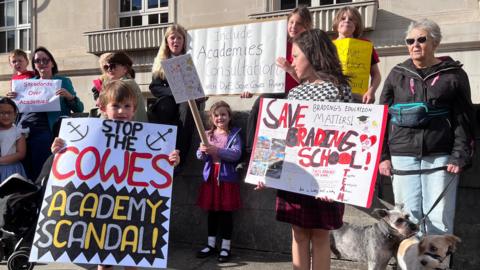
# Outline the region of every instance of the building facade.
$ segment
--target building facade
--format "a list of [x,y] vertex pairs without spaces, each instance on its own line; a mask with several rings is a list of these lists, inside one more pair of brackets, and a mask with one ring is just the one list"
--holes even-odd
[[[443,1],[429,0],[422,1],[408,0],[399,1],[391,0],[248,0],[244,1],[214,0],[189,1],[185,0],[93,0],[71,1],[45,0],[5,0],[0,2],[0,38],[0,53],[5,56],[0,58],[0,85],[3,93],[9,89],[9,78],[11,73],[6,52],[16,48],[32,51],[37,46],[44,46],[51,50],[57,61],[60,72],[72,78],[77,93],[89,108],[93,106],[90,90],[92,86],[91,81],[99,75],[98,56],[105,52],[123,50],[128,52],[134,59],[138,83],[146,93],[150,82],[150,69],[166,28],[173,23],[180,23],[188,29],[248,22],[285,16],[291,8],[301,4],[310,5],[315,26],[331,33],[332,19],[337,9],[345,5],[353,5],[359,9],[363,17],[366,30],[364,36],[373,41],[381,58],[380,67],[383,79],[395,64],[405,59],[408,55],[403,41],[408,24],[413,20],[425,17],[432,19],[440,24],[444,37],[438,51],[439,55],[449,55],[462,62],[469,76],[474,103],[480,102],[480,75],[476,68],[476,62],[480,57],[480,3],[475,0],[447,0]],[[249,102],[244,103],[246,107],[238,109],[248,109]]]
[[[60,73],[71,78],[78,95],[85,104],[86,110],[95,106],[91,92],[92,81],[100,75],[98,56],[105,52],[122,50],[130,54],[134,60],[134,67],[137,73],[136,80],[147,96],[151,76],[150,72],[152,63],[167,27],[173,23],[180,23],[188,29],[249,22],[285,16],[290,9],[300,4],[309,5],[313,15],[315,27],[331,32],[332,19],[336,11],[344,5],[353,5],[361,11],[366,29],[364,36],[374,42],[381,61],[379,65],[383,80],[392,68],[409,56],[403,40],[410,21],[426,17],[436,21],[442,29],[443,39],[437,52],[439,56],[448,55],[464,64],[464,68],[469,77],[474,103],[480,103],[480,71],[477,67],[480,56],[480,1],[475,0],[296,0],[112,0],[0,0],[0,95],[10,90],[11,69],[8,64],[8,51],[19,47],[29,52],[38,46],[45,46],[52,52],[59,66]],[[236,228],[235,245],[254,249],[288,251],[289,227],[273,222],[273,210],[274,192],[268,191],[261,196],[252,194],[252,186],[242,187],[246,209],[240,213],[240,223]],[[456,233],[465,239],[461,252],[456,258],[457,269],[477,269],[480,264],[478,245],[480,241],[480,217],[477,213],[472,217],[471,210],[480,207],[478,196],[480,185],[476,180],[480,169],[474,167],[464,175],[460,185],[456,227]],[[199,178],[200,166],[198,162],[192,164],[192,169],[175,182],[174,197],[172,208],[173,221],[171,238],[199,243],[205,239],[191,233],[191,226],[206,226],[195,206],[195,187],[189,178]],[[239,97],[222,97],[232,104],[234,110],[248,110],[255,99],[239,102]],[[388,181],[380,181],[378,192],[382,194],[383,186],[389,187]],[[350,208],[347,212],[347,219],[357,211]],[[381,84],[376,94],[381,92]],[[366,213],[370,210],[359,210]]]

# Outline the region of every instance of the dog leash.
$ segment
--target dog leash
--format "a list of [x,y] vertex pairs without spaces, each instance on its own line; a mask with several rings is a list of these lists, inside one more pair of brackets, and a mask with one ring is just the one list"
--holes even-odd
[[[426,174],[442,170],[446,170],[448,166],[442,166],[440,167],[432,168],[428,169],[410,170],[400,170],[392,169],[392,175],[411,175],[422,174]],[[451,176],[449,181],[444,189],[439,195],[429,210],[422,218],[417,224],[420,227],[425,221],[428,216],[438,204],[444,196],[448,190],[448,189],[451,184],[455,179],[455,174],[451,173]]]

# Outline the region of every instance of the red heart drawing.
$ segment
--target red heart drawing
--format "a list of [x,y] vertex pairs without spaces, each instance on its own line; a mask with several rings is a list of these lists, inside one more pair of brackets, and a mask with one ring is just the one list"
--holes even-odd
[[376,143],[377,139],[378,138],[374,135],[373,135],[369,137],[367,136],[369,135],[363,134],[361,136],[360,134],[360,138],[359,136],[361,142],[363,143],[365,140],[369,139],[370,141],[370,146],[372,146]]

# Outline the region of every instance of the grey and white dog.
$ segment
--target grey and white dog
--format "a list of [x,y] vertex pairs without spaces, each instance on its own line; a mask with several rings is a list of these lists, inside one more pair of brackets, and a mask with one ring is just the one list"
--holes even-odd
[[409,215],[403,210],[401,204],[391,210],[385,209],[374,209],[373,214],[381,219],[373,225],[363,226],[358,226],[346,223],[338,230],[331,231],[330,236],[331,244],[331,250],[337,258],[343,258],[356,261],[367,262],[369,270],[375,270],[386,269],[389,261],[396,253],[400,242],[418,232],[418,226],[409,219]]

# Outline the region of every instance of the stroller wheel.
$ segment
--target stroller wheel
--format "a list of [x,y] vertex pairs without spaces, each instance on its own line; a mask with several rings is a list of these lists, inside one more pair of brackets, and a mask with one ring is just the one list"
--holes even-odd
[[20,250],[13,253],[11,255],[8,259],[7,265],[8,269],[9,270],[32,270],[34,266],[34,263],[29,262],[29,251],[24,250]]

